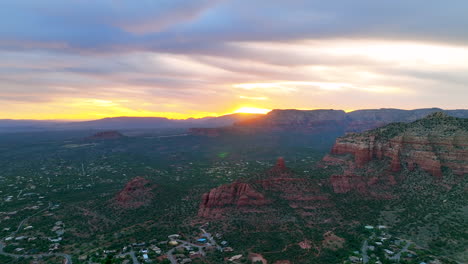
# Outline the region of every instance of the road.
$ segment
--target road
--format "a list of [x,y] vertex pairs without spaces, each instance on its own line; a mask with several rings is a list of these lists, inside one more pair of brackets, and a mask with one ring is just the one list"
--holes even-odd
[[361,249],[362,257],[362,263],[368,263],[369,259],[369,257],[367,253],[368,247],[368,242],[366,239],[363,244]]
[[393,256],[388,258],[391,260],[396,260],[398,262],[400,261],[401,255],[402,253],[407,252],[409,247],[410,247],[411,243],[412,242],[406,241],[405,240],[406,244],[403,248],[403,249]]
[[62,257],[67,260],[65,264],[72,264],[72,259],[70,255],[61,253],[52,253],[36,254],[32,255],[22,254],[16,254],[6,253],[4,252],[4,248],[5,244],[2,242],[0,242],[0,255],[2,255],[14,258],[21,258],[19,257],[28,258],[36,258],[36,259],[45,257],[49,257],[53,256]]
[[[9,256],[9,257],[18,258],[22,257],[27,258],[31,257],[34,258],[40,258],[54,256],[62,257],[66,260],[66,264],[72,264],[72,259],[70,255],[62,253],[52,253],[36,254],[32,255],[22,254],[13,254],[4,252],[4,249],[5,245],[3,241],[0,241],[0,255]],[[49,202],[48,206],[45,208],[27,217],[20,222],[16,230],[11,233],[10,236],[13,237],[20,231],[22,227],[30,218],[43,212],[51,208],[53,203]],[[2,240],[5,239],[4,237]]]
[[32,217],[41,213],[51,208],[53,203],[49,202],[48,206],[45,208],[26,218],[21,221],[16,230],[11,233],[10,236],[12,236],[12,237],[16,235],[16,233],[18,233],[24,224],[25,223]]
[[215,240],[213,238],[210,233],[206,232],[201,226],[200,229],[203,233],[203,237],[204,236],[209,240],[212,245],[216,247],[219,251],[222,251],[223,250],[221,246],[219,246]]
[[125,253],[117,255],[117,257],[121,257],[123,256],[130,255],[132,259],[133,263],[134,264],[140,264],[140,263],[136,257],[135,253],[132,249],[132,251]]

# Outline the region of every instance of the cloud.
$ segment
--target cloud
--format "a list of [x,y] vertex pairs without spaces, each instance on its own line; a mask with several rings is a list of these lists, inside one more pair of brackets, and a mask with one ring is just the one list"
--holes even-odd
[[450,2],[416,0],[412,1],[400,0],[379,2],[371,0],[341,1],[292,0],[287,2],[276,0],[257,0],[254,7],[250,1],[242,0],[233,1],[201,0],[186,1],[174,0],[142,1],[138,2],[126,0],[116,1],[111,0],[95,1],[88,0],[74,1],[47,0],[41,1],[20,0],[4,3],[0,12],[2,19],[0,26],[0,44],[3,48],[18,49],[51,49],[86,52],[116,52],[140,50],[160,52],[210,54],[228,51],[227,43],[238,41],[287,41],[305,39],[346,38],[398,39],[452,43],[466,43],[468,39],[466,32],[468,21],[464,11],[468,9],[468,3],[463,0],[454,0]]
[[351,1],[259,0],[254,3],[244,0],[169,0],[149,1],[107,0],[99,1],[19,0],[4,3],[0,12],[0,112],[25,111],[11,105],[34,105],[36,110],[53,111],[51,105],[62,106],[78,98],[81,106],[103,108],[102,102],[118,102],[119,109],[132,113],[180,113],[187,115],[197,113],[224,113],[245,103],[254,103],[260,108],[343,108],[350,109],[374,107],[465,107],[468,62],[468,19],[464,11],[468,9],[468,1],[456,0],[446,3],[440,1],[406,0],[385,1],[361,0]]

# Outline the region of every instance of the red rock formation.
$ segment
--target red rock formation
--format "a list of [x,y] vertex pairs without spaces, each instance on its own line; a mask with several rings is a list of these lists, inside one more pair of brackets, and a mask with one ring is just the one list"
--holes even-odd
[[[408,135],[403,137],[401,136],[393,138],[385,142],[380,142],[376,143],[374,136],[366,137],[355,137],[351,142],[349,138],[339,138],[333,148],[331,153],[335,155],[352,154],[354,157],[356,166],[363,169],[372,159],[389,159],[391,162],[390,170],[396,172],[400,171],[404,162],[408,167],[411,171],[417,166],[436,177],[442,177],[442,167],[444,166],[452,169],[455,174],[462,175],[468,172],[468,151],[466,148],[468,145],[468,136],[466,139],[467,144],[459,144],[456,146],[452,144],[453,139],[449,138],[441,140],[436,140],[430,137],[413,135]],[[332,161],[328,157],[327,162]]]
[[292,264],[292,262],[288,260],[279,260],[277,261],[276,261],[272,264]]
[[127,183],[121,191],[116,195],[115,199],[115,203],[119,208],[128,209],[134,209],[149,204],[154,196],[153,190],[156,186],[154,185],[148,180],[142,177],[136,177]]
[[[427,172],[437,178],[443,177],[442,168],[447,167],[456,175],[462,176],[468,173],[468,131],[463,123],[468,123],[467,120],[453,118],[437,113],[411,124],[401,125],[397,124],[361,134],[350,134],[344,137],[337,139],[336,143],[332,149],[331,154],[323,159],[323,164],[342,166],[345,170],[344,175],[335,175],[331,177],[331,182],[336,193],[345,193],[351,190],[363,191],[365,187],[380,182],[385,182],[389,184],[396,184],[395,178],[389,173],[378,175],[380,179],[369,182],[360,176],[356,169],[368,170],[368,165],[371,161],[379,160],[387,163],[387,171],[397,173],[405,167],[411,170],[418,168]],[[355,159],[351,164],[345,156],[348,153]]]
[[360,193],[367,193],[367,186],[362,176],[354,175],[333,175],[330,179],[333,189],[335,193],[346,193],[352,190],[356,190]]
[[276,165],[266,172],[267,178],[285,178],[290,177],[293,175],[292,171],[288,168],[286,167],[284,158],[283,157],[279,157],[281,158],[278,158]]
[[283,157],[282,157],[278,158],[278,159],[275,167],[279,169],[280,170],[284,170],[282,171],[286,170],[286,168],[285,161]]
[[[324,207],[330,207],[329,196],[321,192],[320,188],[316,182],[306,179],[294,177],[292,171],[286,167],[285,163],[283,158],[279,158],[276,165],[271,169],[267,171],[262,179],[252,180],[247,183],[242,183],[238,182],[218,187],[203,195],[198,214],[200,217],[211,218],[221,218],[234,210],[244,212],[262,212],[280,200],[287,201],[290,207],[295,209],[302,210],[301,212],[309,211]],[[275,198],[267,198],[269,193],[275,193]]]
[[242,208],[253,206],[261,206],[270,203],[263,194],[257,191],[249,184],[236,182],[231,184],[225,185],[212,189],[210,192],[206,193],[202,196],[202,200],[198,214],[200,217],[213,218],[218,218],[222,217],[225,208],[229,207]]

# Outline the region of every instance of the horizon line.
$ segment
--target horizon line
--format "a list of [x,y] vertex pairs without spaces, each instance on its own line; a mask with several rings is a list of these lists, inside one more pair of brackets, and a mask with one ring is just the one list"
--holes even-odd
[[8,120],[13,121],[32,121],[55,122],[80,122],[93,121],[114,118],[163,118],[169,120],[185,120],[194,119],[213,118],[231,115],[237,114],[252,115],[266,115],[271,112],[275,110],[289,110],[308,111],[329,110],[344,111],[345,113],[349,113],[357,111],[368,110],[383,110],[387,109],[392,110],[403,110],[408,111],[426,109],[438,109],[447,111],[454,110],[468,110],[468,108],[466,109],[458,108],[460,109],[446,109],[438,107],[428,107],[407,109],[403,108],[381,107],[383,108],[375,108],[353,109],[348,110],[346,109],[322,108],[278,108],[272,109],[266,113],[249,113],[235,112],[217,115],[209,115],[201,117],[174,118],[172,118],[161,116],[109,116],[100,118],[92,119],[30,119],[26,118],[22,119],[0,118],[0,121]]

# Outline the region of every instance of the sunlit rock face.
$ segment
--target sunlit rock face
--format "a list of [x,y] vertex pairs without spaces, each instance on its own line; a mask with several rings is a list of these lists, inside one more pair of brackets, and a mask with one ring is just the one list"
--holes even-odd
[[322,193],[320,188],[317,182],[307,179],[296,177],[292,171],[287,167],[283,158],[279,158],[274,166],[258,177],[248,181],[242,182],[237,182],[220,186],[211,190],[202,196],[202,200],[199,207],[198,216],[203,218],[220,219],[241,213],[254,213],[256,214],[269,213],[279,210],[276,206],[278,203],[285,204],[305,217],[313,216],[315,210],[333,206],[327,194]]
[[[381,184],[393,185],[397,183],[393,175],[405,168],[411,171],[418,168],[439,179],[444,177],[443,168],[449,169],[455,176],[463,176],[468,174],[468,120],[450,117],[445,114],[438,112],[418,121],[408,124],[393,124],[385,127],[360,134],[351,134],[337,139],[331,151],[331,155],[326,156],[323,160],[323,164],[341,166],[345,172],[341,175],[333,175],[330,180],[336,193],[344,193],[354,190],[363,193],[367,192],[369,186]],[[380,168],[371,168],[370,164],[374,161],[381,161],[384,170],[372,175],[372,171]]]
[[270,203],[263,194],[254,189],[249,183],[233,183],[228,185],[223,185],[213,189],[209,192],[203,195],[202,200],[198,214],[200,217],[213,218],[219,218],[223,216],[225,210],[230,207],[234,207],[234,210],[242,209],[246,209],[249,207],[261,206]]

